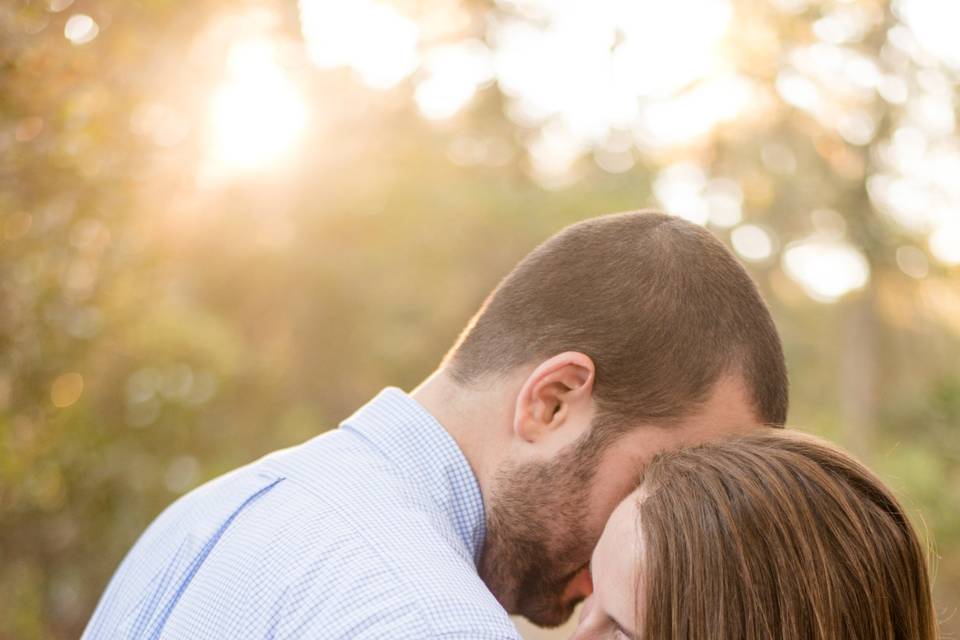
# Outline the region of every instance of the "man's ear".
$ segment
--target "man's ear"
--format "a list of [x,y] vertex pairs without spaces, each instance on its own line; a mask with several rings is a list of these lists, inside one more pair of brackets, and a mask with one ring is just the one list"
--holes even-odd
[[580,352],[564,352],[548,359],[535,368],[525,381],[517,398],[514,420],[514,433],[523,440],[532,443],[555,431],[567,422],[571,411],[587,410],[591,406],[595,369],[592,358]]

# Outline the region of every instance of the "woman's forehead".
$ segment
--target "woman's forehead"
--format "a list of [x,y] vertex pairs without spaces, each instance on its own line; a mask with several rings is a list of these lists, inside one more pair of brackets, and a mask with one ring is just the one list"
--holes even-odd
[[638,564],[641,557],[642,541],[638,539],[637,516],[638,491],[634,491],[618,505],[611,515],[593,555],[591,566],[595,596],[607,614],[629,628],[635,628],[635,608],[637,600]]

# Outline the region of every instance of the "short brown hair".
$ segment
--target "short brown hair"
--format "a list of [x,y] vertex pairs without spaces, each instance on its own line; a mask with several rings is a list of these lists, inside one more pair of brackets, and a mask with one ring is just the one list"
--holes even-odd
[[622,419],[664,422],[694,413],[722,373],[741,374],[760,421],[782,426],[787,415],[787,376],[781,344],[769,311],[751,279],[727,248],[706,230],[683,219],[656,212],[629,212],[598,217],[569,226],[533,250],[498,284],[464,331],[446,359],[452,378],[463,384],[570,350],[590,355],[596,367],[594,397],[602,414]]
[[788,431],[763,430],[741,437],[661,454],[645,470],[638,509],[641,550],[637,620],[647,638],[682,638],[690,640],[877,640],[935,640],[937,632],[924,550],[900,503],[876,476],[853,459],[820,439]]

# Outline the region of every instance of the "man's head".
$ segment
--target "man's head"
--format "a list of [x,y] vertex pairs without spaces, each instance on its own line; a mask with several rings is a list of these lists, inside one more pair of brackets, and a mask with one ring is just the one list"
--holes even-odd
[[787,379],[781,346],[772,319],[753,282],[729,251],[706,230],[676,217],[644,212],[604,216],[570,226],[546,241],[524,258],[490,295],[444,361],[443,371],[460,389],[499,389],[502,406],[487,447],[497,447],[497,462],[485,484],[488,531],[479,572],[505,608],[544,625],[560,624],[590,591],[587,563],[609,513],[636,485],[636,471],[660,451],[713,438],[763,424],[782,426],[787,412]]

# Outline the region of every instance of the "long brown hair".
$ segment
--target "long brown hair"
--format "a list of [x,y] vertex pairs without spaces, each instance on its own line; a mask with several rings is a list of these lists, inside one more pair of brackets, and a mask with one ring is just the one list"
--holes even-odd
[[645,469],[638,512],[641,546],[637,619],[646,640],[936,640],[937,634],[926,555],[904,510],[888,488],[864,466],[822,440],[792,432],[766,430],[751,435],[662,454]]

